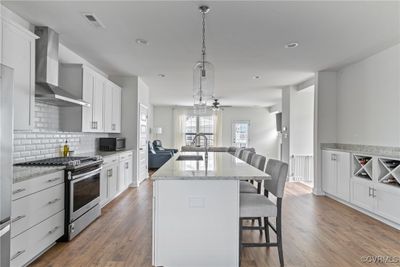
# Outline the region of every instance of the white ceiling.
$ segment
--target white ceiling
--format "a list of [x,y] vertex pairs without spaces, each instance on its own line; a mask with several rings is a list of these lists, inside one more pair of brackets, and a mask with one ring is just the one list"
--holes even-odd
[[[221,104],[226,105],[253,106],[269,106],[279,101],[281,94],[279,87],[297,83],[312,76],[318,70],[334,68],[357,60],[400,42],[400,1],[386,2],[382,1],[370,2],[308,2],[212,1],[206,3],[212,8],[207,17],[207,45],[208,59],[215,65],[215,95],[221,98]],[[151,102],[155,104],[168,105],[192,105],[192,66],[200,58],[200,14],[197,9],[201,2],[194,1],[183,1],[114,2],[110,1],[94,2],[68,1],[64,2],[16,1],[11,2],[3,1],[4,5],[36,25],[47,25],[59,32],[62,43],[103,71],[111,75],[141,75],[151,89]],[[106,29],[96,29],[85,21],[80,12],[93,12],[105,25]],[[294,41],[300,43],[299,48],[285,50],[284,45]],[[141,46],[134,43],[137,38],[148,39],[149,45]],[[262,77],[257,80],[253,79],[254,74]],[[159,73],[166,74],[165,78],[158,77]]]

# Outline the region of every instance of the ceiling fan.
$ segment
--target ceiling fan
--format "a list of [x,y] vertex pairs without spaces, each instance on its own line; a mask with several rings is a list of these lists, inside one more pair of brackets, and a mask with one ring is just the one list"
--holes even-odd
[[214,101],[211,106],[212,110],[217,111],[219,111],[221,108],[226,107],[231,107],[233,106],[224,105],[220,105],[220,103],[217,98],[214,98]]

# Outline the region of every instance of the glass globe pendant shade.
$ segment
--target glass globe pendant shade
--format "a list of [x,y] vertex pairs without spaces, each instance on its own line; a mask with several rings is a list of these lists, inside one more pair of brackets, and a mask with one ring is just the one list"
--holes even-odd
[[193,70],[193,95],[194,99],[200,102],[206,101],[212,99],[214,92],[214,66],[210,62],[206,61],[199,61],[194,65]]
[[203,100],[201,102],[198,98],[194,98],[194,102],[193,109],[194,115],[204,115],[207,111],[207,102]]

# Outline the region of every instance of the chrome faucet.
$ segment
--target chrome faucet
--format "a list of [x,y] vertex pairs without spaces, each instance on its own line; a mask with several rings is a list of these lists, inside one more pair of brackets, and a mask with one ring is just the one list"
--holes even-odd
[[197,138],[202,137],[204,137],[205,145],[205,158],[207,162],[208,156],[208,137],[207,139],[206,134],[202,133],[197,133],[193,139],[192,141],[192,145],[194,145],[196,142]]

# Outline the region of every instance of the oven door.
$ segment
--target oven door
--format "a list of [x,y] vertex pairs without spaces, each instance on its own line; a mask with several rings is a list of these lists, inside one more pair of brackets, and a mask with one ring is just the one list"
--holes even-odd
[[72,175],[72,179],[70,181],[70,222],[74,221],[100,202],[100,174],[102,167],[96,169],[89,172],[76,175]]

